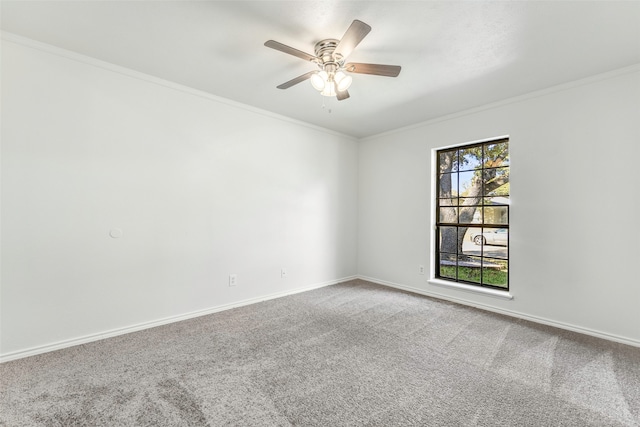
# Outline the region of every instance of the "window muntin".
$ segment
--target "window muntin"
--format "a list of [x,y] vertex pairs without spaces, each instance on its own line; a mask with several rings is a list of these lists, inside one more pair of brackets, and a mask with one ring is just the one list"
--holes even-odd
[[436,278],[493,288],[508,290],[509,242],[509,161],[508,138],[438,150],[437,155],[436,245]]

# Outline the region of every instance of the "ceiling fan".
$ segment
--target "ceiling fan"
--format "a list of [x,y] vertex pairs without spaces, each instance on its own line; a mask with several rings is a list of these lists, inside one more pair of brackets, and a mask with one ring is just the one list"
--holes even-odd
[[325,39],[316,43],[314,48],[315,56],[272,40],[268,41],[263,45],[314,63],[318,66],[319,70],[308,72],[278,86],[279,89],[286,89],[310,78],[312,86],[324,96],[336,96],[338,100],[344,100],[350,96],[347,90],[351,84],[353,78],[344,72],[394,77],[399,75],[401,67],[394,65],[371,64],[363,63],[345,63],[346,59],[371,30],[370,25],[358,20],[354,20],[344,35],[341,40],[333,39]]

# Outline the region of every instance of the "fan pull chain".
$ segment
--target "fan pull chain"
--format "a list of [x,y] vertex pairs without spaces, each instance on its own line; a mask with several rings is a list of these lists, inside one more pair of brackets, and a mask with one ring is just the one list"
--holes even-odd
[[331,115],[332,110],[330,108],[326,108],[325,102],[325,98],[327,97],[323,96],[322,97],[322,109],[325,109],[329,115],[330,113]]

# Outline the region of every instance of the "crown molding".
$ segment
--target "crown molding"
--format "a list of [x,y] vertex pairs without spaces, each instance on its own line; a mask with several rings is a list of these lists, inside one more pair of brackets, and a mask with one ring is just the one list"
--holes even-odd
[[361,138],[360,141],[364,142],[432,125],[437,123],[455,119],[488,110],[499,108],[507,105],[514,104],[541,97],[569,90],[578,87],[588,85],[634,73],[640,72],[640,64],[636,64],[626,67],[568,82],[502,100],[464,110],[421,122],[399,128],[385,132]]
[[147,82],[202,98],[259,115],[293,124],[354,141],[360,140],[351,135],[338,132],[255,107],[235,101],[177,83],[166,80],[141,72],[58,47],[5,31],[1,31],[1,37],[3,41],[13,43],[75,61],[129,77]]

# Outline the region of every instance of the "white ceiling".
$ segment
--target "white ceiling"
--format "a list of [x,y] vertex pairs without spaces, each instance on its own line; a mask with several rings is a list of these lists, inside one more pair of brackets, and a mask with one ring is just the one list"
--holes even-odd
[[[115,1],[1,1],[3,30],[198,89],[209,93],[357,137],[363,137],[588,76],[640,63],[640,1],[604,1],[582,2],[548,1]],[[354,18],[368,23],[373,29],[351,55],[348,61],[402,65],[402,73],[396,78],[355,74],[349,100],[341,101],[320,96],[307,81],[283,91],[275,86],[316,68],[311,63],[263,46],[264,41],[272,39],[312,54],[314,43],[323,38],[341,38]]]

